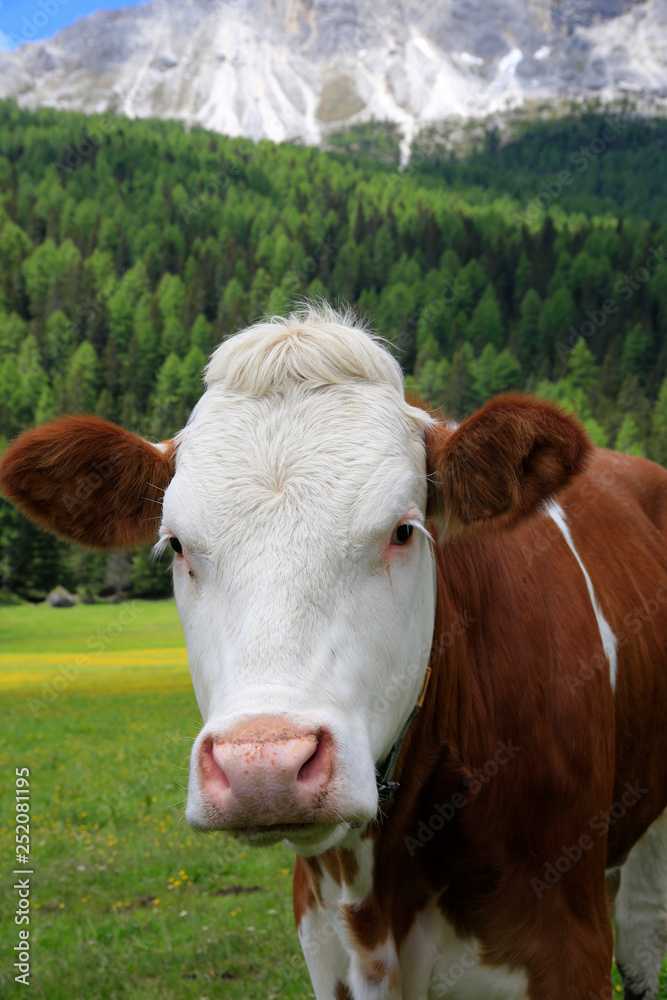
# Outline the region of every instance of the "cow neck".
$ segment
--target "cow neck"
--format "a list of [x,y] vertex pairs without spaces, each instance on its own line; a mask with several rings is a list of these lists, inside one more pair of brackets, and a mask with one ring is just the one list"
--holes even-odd
[[[427,667],[418,698],[385,760],[376,766],[376,777],[378,797],[378,810],[387,809],[392,803],[401,783],[393,781],[394,772],[406,737],[413,721],[424,703],[432,671],[429,661]],[[437,613],[437,573],[436,558],[432,547],[438,543],[429,538],[428,542],[433,575],[434,629]]]

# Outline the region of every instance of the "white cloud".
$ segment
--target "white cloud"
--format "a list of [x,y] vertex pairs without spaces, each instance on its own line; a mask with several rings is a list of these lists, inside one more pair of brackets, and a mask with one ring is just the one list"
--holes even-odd
[[11,50],[12,46],[11,46],[9,38],[5,33],[0,30],[0,51],[6,51]]

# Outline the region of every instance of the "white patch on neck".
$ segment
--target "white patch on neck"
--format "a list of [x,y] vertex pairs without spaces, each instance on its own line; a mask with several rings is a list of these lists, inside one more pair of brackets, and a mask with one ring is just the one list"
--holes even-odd
[[348,977],[350,989],[354,1000],[402,1000],[401,976],[395,944],[391,934],[383,944],[370,951],[363,949],[355,950],[350,956],[350,963]]
[[564,511],[556,501],[550,500],[544,507],[546,513],[557,525],[579,565],[584,576],[588,590],[591,603],[596,617],[604,651],[610,668],[610,678],[612,690],[615,691],[617,668],[617,640],[597,601],[591,579],[574,545],[570,530],[567,524]]
[[361,840],[360,838],[354,854],[360,868],[351,884],[343,883],[340,894],[340,901],[343,906],[360,905],[372,893],[375,861],[375,841],[371,836]]

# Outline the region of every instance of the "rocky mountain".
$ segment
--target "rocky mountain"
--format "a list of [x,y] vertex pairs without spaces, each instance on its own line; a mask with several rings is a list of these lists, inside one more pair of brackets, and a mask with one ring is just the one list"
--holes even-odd
[[96,112],[115,110],[129,116],[174,118],[231,135],[321,143],[328,133],[350,124],[375,119],[398,123],[406,146],[417,128],[425,123],[482,118],[503,111],[598,98],[604,103],[629,97],[643,111],[667,106],[667,0],[438,0],[152,0],[139,6],[96,13],[63,30],[49,41],[24,44],[14,52],[0,52],[0,96],[14,96],[22,107],[48,106]]

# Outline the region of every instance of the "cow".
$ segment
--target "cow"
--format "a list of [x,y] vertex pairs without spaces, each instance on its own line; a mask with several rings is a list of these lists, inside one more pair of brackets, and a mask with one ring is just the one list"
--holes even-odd
[[616,956],[627,1000],[655,998],[667,941],[667,472],[650,461],[593,448],[577,421],[549,403],[517,394],[498,396],[456,427],[405,397],[401,368],[386,348],[350,315],[314,306],[249,328],[221,343],[206,367],[205,390],[185,426],[172,440],[155,445],[95,416],[73,415],[27,431],[6,450],[0,469],[1,491],[35,522],[62,537],[98,549],[126,548],[153,539],[159,522],[158,552],[174,550],[174,588],[203,726],[192,747],[186,819],[197,830],[226,830],[251,846],[286,842],[296,855],[292,897],[298,931],[317,1000],[437,1000],[448,998],[575,1000],[610,997],[613,942],[608,884],[615,883]]

